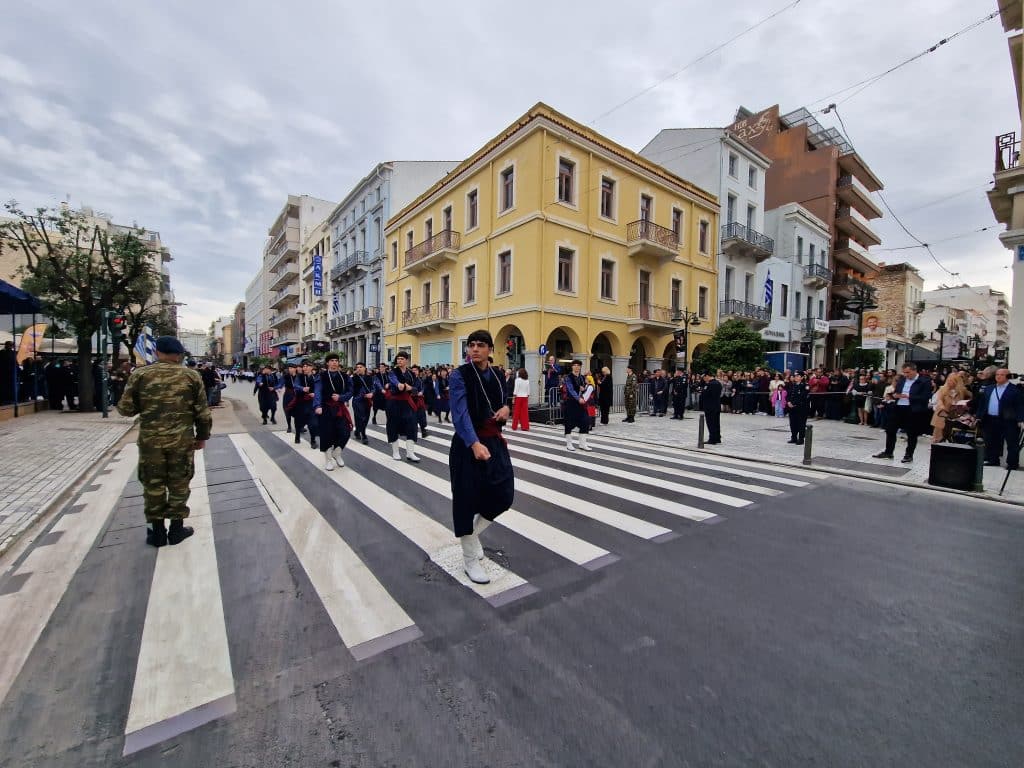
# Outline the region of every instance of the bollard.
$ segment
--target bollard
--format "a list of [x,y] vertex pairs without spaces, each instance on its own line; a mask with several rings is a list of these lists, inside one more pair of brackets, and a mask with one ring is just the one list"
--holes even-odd
[[[976,461],[975,478],[972,490],[979,493],[984,492],[983,480],[984,470],[984,464],[985,442],[980,430],[975,439]],[[1002,487],[1005,488],[1005,481]],[[1002,488],[1000,494],[1002,493]]]
[[702,411],[699,418],[698,433],[698,449],[704,449],[705,421],[705,415]]
[[813,430],[813,425],[808,425],[806,428],[804,444],[803,465],[812,465],[812,460]]

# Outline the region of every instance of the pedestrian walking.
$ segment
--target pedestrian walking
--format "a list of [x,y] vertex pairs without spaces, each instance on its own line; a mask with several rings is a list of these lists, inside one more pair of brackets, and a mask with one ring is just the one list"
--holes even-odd
[[[193,528],[185,526],[183,521],[189,514],[190,482],[194,474],[194,450],[203,450],[213,428],[203,380],[198,373],[180,364],[185,350],[178,338],[162,335],[155,342],[157,362],[137,369],[130,375],[117,408],[120,414],[127,417],[139,415],[139,454],[138,477],[143,489],[144,513],[149,526],[146,542],[155,547],[177,544],[193,534]],[[165,528],[165,519],[170,519],[170,529]]]
[[292,433],[293,429],[293,415],[295,400],[294,380],[297,373],[297,368],[294,364],[290,363],[286,366],[286,372],[280,376],[278,385],[279,389],[284,391],[281,395],[281,403],[287,426],[286,433]]
[[702,403],[702,407],[705,417],[705,422],[708,429],[708,439],[705,444],[718,444],[722,442],[721,437],[720,419],[721,413],[721,397],[722,387],[721,382],[710,373],[703,373],[703,379],[704,385]]
[[317,425],[313,408],[316,381],[313,371],[313,366],[309,360],[302,360],[301,372],[295,376],[293,381],[294,397],[292,410],[294,421],[294,443],[299,444],[304,430],[309,429],[310,444],[313,449],[317,449]]
[[514,399],[512,425],[513,430],[520,428],[524,431],[530,431],[529,413],[530,387],[529,374],[525,368],[520,368],[514,381]]
[[919,435],[927,432],[929,416],[928,404],[931,396],[932,385],[930,380],[919,374],[915,363],[906,363],[902,370],[903,375],[896,382],[893,393],[894,404],[887,420],[885,449],[873,457],[893,459],[899,429],[904,429],[907,439],[907,448],[901,463],[912,463]]
[[485,554],[479,536],[499,515],[511,507],[514,495],[514,474],[507,446],[501,431],[509,416],[503,379],[489,364],[489,357],[494,348],[491,334],[485,330],[476,330],[467,337],[467,350],[470,361],[454,370],[450,377],[451,404],[455,433],[452,438],[449,456],[454,534],[461,542],[465,573],[473,583],[486,584],[489,578],[482,564]]
[[447,368],[442,367],[438,373],[436,381],[437,395],[437,411],[439,424],[443,421],[450,423],[450,414],[451,410],[450,401],[450,391],[449,376]]
[[321,373],[316,382],[314,390],[313,409],[318,421],[320,448],[324,461],[324,470],[331,471],[336,467],[345,467],[341,453],[349,440],[353,427],[353,422],[347,404],[352,396],[352,388],[349,379],[340,369],[340,359],[337,353],[332,352],[325,357],[327,369]]
[[369,443],[365,432],[370,416],[374,394],[373,379],[367,372],[364,362],[357,362],[355,372],[351,379],[352,389],[352,398],[354,421],[354,432],[355,438],[360,440],[364,445]]
[[571,367],[571,373],[563,378],[563,384],[565,391],[563,402],[563,421],[566,446],[567,451],[576,451],[572,438],[572,430],[579,429],[579,447],[586,452],[594,450],[588,445],[588,434],[590,430],[590,418],[587,412],[587,403],[592,393],[587,387],[586,380],[580,373],[582,365],[581,361],[573,360]]
[[267,425],[269,416],[270,423],[276,424],[276,415],[278,396],[277,390],[279,385],[278,377],[270,366],[265,366],[255,380],[254,385],[254,392],[257,397],[263,425]]
[[636,374],[631,366],[627,366],[626,371],[626,380],[624,386],[624,401],[626,416],[623,423],[634,423],[637,408],[638,392],[638,383]]
[[378,369],[374,376],[374,395],[372,403],[372,413],[371,420],[372,424],[377,425],[377,415],[379,411],[384,410],[386,416],[386,405],[387,399],[386,395],[389,386],[388,375],[388,366],[382,362],[378,364]]
[[789,443],[800,445],[804,444],[810,403],[810,393],[808,385],[804,383],[804,371],[795,371],[791,380],[785,387],[784,407],[788,413],[791,436]]
[[[420,460],[415,451],[417,439],[417,423],[415,395],[420,382],[408,369],[409,355],[402,350],[396,356],[395,365],[388,375],[386,426],[387,440],[392,449],[392,455],[395,460],[402,460],[400,448],[404,447],[406,451],[406,459],[417,464]],[[401,444],[397,441],[403,437]]]

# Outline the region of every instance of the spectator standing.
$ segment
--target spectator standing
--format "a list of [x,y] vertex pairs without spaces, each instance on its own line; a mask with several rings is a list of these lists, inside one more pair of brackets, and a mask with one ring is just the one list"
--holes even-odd
[[906,432],[907,440],[906,452],[901,463],[912,463],[919,435],[927,431],[928,413],[928,405],[931,395],[931,381],[918,373],[916,363],[906,363],[902,370],[903,375],[896,381],[893,392],[894,404],[887,420],[885,449],[873,457],[893,459],[898,432],[901,428]]
[[976,411],[980,419],[985,438],[985,463],[989,466],[998,466],[1005,446],[1006,454],[1006,466],[1010,471],[1019,469],[1020,436],[1024,421],[1024,395],[1019,387],[1009,384],[1009,369],[1002,368],[995,371],[993,383],[985,387],[979,396]]
[[598,404],[600,411],[600,423],[606,426],[609,422],[609,415],[613,402],[614,389],[612,373],[608,367],[602,367],[598,381]]
[[513,394],[512,431],[520,427],[524,431],[530,431],[529,413],[530,387],[529,374],[525,368],[520,368],[514,381]]
[[708,439],[705,444],[713,445],[721,443],[720,419],[721,411],[721,398],[722,386],[720,382],[709,373],[704,373],[703,377],[704,387],[703,386],[702,408],[705,415],[705,421],[708,428]]

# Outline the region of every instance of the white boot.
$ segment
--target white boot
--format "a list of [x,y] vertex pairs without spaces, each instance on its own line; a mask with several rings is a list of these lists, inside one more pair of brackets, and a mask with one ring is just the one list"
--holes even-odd
[[462,544],[464,563],[464,569],[466,574],[472,582],[479,584],[487,584],[490,580],[480,561],[476,555],[476,547],[480,546],[479,541],[474,535],[468,535],[460,538]]
[[410,461],[414,463],[420,462],[420,457],[415,453],[415,449],[416,443],[413,441],[405,441],[406,453],[406,458]]
[[324,462],[324,469],[327,471],[332,471],[334,468],[334,463],[331,456],[332,451],[328,450],[323,452]]
[[485,555],[482,543],[479,538],[480,534],[488,527],[492,524],[492,521],[488,520],[477,513],[474,518],[473,534],[469,537],[464,537],[474,539],[474,546],[476,554],[478,560],[483,560]]
[[579,442],[580,448],[584,451],[593,451],[593,448],[588,445],[588,434],[581,434],[579,438]]
[[392,443],[391,442],[392,454],[393,459],[401,461],[402,457],[400,451],[400,446],[398,441],[396,441]]
[[573,442],[571,433],[565,436],[566,448],[569,451],[576,451],[575,446]]
[[332,448],[331,455],[333,460],[337,466],[337,467],[341,468],[345,466],[344,461],[342,457],[342,449],[338,447]]

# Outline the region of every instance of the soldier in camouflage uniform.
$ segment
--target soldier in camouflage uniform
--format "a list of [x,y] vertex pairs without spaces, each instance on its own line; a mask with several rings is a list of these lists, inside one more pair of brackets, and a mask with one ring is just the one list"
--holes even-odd
[[624,387],[624,398],[626,414],[625,423],[634,423],[637,406],[638,387],[637,378],[632,368],[627,366],[627,374]]
[[[185,349],[177,338],[163,335],[156,340],[157,362],[134,371],[129,378],[117,407],[122,416],[140,415],[138,444],[139,450],[138,478],[143,487],[145,517],[151,527],[147,532],[147,543],[157,547],[179,543],[193,533],[193,529],[182,524],[188,513],[189,484],[194,474],[194,450],[202,450],[213,428],[202,379],[196,371],[180,365]],[[169,532],[164,527],[164,518],[171,519]]]

